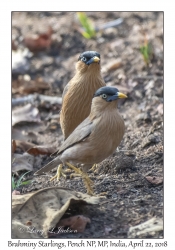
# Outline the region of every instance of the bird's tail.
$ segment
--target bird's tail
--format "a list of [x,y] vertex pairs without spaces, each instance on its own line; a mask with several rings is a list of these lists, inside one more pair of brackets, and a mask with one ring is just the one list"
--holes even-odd
[[34,175],[46,174],[44,173],[48,172],[56,167],[58,167],[58,165],[62,163],[60,159],[58,158],[60,157],[57,157],[51,161],[43,167],[34,173]]

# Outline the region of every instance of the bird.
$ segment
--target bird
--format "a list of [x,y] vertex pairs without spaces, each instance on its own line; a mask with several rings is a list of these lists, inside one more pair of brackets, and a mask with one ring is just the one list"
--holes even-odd
[[[60,113],[60,124],[61,130],[63,134],[63,140],[67,139],[68,137],[73,131],[84,119],[88,117],[91,107],[91,101],[94,93],[97,89],[106,85],[101,74],[100,57],[100,53],[93,51],[85,51],[79,55],[78,60],[76,64],[76,72],[74,76],[68,83],[65,87],[63,91],[62,98],[62,105]],[[56,175],[49,180],[52,181],[56,178],[59,179],[61,175],[66,178],[66,176],[62,170],[61,166],[59,164]],[[53,154],[50,156],[52,157],[55,155]]]
[[65,87],[63,91],[62,98],[62,105],[60,115],[60,126],[63,134],[64,140],[68,137],[79,124],[86,118],[87,118],[90,112],[92,98],[96,90],[106,85],[101,74],[100,58],[100,54],[95,51],[85,51],[79,55],[78,60],[76,64],[76,72],[74,76],[68,83]]
[[[50,162],[42,168],[35,173],[35,175],[42,174],[49,171],[59,165],[63,166],[67,166],[74,170],[77,173],[81,175],[87,190],[87,194],[93,195],[93,190],[92,186],[93,184],[86,172],[91,168],[94,163],[98,163],[102,161],[114,153],[116,149],[120,143],[124,135],[125,127],[124,121],[122,117],[119,113],[117,107],[117,103],[119,98],[127,98],[127,96],[119,91],[116,87],[105,86],[98,89],[95,93],[92,99],[91,104],[91,108],[89,116],[81,122],[63,143],[59,149],[56,153],[56,157]],[[80,164],[82,171],[80,168],[74,167]]]

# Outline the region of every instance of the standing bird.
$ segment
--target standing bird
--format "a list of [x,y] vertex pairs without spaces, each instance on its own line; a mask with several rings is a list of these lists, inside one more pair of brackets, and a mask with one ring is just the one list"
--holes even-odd
[[[58,152],[56,152],[56,158],[50,162],[45,166],[36,172],[35,175],[44,173],[49,171],[54,168],[60,164],[66,165],[82,176],[87,189],[87,193],[93,194],[93,190],[91,186],[92,182],[86,173],[88,169],[90,169],[94,163],[98,163],[102,161],[106,158],[110,156],[116,149],[120,143],[123,137],[125,128],[124,122],[117,109],[117,102],[118,98],[127,98],[127,96],[119,92],[117,88],[113,87],[109,87],[105,86],[107,87],[102,87],[96,91],[92,100],[91,109],[89,116],[80,124],[76,128],[63,143]],[[73,165],[81,164],[82,168],[82,171]]]
[[[100,54],[95,51],[87,51],[80,54],[76,67],[76,73],[75,75],[64,88],[62,96],[62,106],[60,116],[60,124],[64,139],[65,140],[84,119],[87,118],[90,113],[92,97],[96,90],[106,85],[101,75],[100,66]],[[62,174],[65,178],[66,177],[62,170],[62,165],[58,165],[57,173],[51,180],[52,182],[55,178],[59,179]]]
[[97,89],[106,85],[101,75],[100,66],[100,54],[95,51],[87,51],[80,54],[76,67],[76,74],[65,87],[63,92],[62,99],[62,106],[60,116],[60,124],[63,135],[65,140],[84,119],[87,118],[90,113],[91,106],[91,102],[94,94]]

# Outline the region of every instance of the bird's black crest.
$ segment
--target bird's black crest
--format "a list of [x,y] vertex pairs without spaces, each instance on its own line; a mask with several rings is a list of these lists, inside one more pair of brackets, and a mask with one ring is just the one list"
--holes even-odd
[[94,56],[98,56],[96,57],[100,58],[100,54],[98,52],[94,51],[86,51],[81,54],[80,55],[78,59],[78,61],[82,59],[80,58],[86,57],[84,58],[90,59],[94,57]]
[[106,86],[104,87],[102,87],[97,90],[94,95],[94,97],[101,96],[99,95],[105,94],[109,96],[117,95],[115,94],[120,91],[116,88],[114,87],[110,87]]

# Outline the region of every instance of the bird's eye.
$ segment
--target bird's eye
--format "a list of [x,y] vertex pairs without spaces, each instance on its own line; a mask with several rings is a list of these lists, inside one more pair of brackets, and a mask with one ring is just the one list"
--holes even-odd
[[102,94],[102,98],[105,99],[107,98],[107,95],[106,94]]
[[86,62],[87,59],[84,57],[83,56],[81,60],[84,62]]

